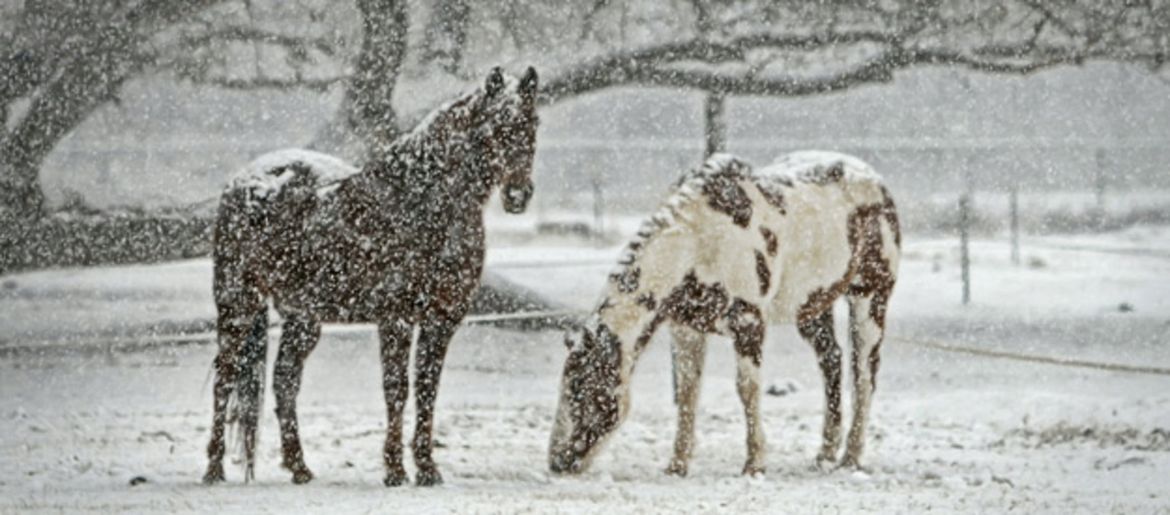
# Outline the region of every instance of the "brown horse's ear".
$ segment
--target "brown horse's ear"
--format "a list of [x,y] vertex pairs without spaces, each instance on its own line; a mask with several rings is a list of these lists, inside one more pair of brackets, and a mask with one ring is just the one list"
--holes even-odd
[[537,90],[538,80],[537,73],[533,66],[529,66],[522,78],[519,85],[519,91],[523,94],[529,97],[534,96]]
[[504,86],[504,80],[502,70],[499,66],[495,66],[489,74],[486,80],[485,89],[487,96],[495,96]]

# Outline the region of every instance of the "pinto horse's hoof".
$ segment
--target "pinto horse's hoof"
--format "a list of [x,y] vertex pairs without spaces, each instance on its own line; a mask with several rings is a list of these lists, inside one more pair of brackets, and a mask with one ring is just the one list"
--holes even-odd
[[688,473],[688,464],[673,459],[665,470],[665,474],[680,477],[686,477]]
[[202,483],[206,485],[212,485],[224,482],[225,478],[224,471],[222,465],[217,466],[209,466],[208,469],[202,479]]
[[427,468],[420,468],[416,475],[416,485],[419,486],[425,487],[441,485],[443,481],[442,477],[437,468],[433,467],[429,467]]
[[744,476],[751,477],[763,477],[765,474],[765,467],[761,465],[746,464],[742,472]]
[[836,459],[834,455],[823,453],[818,454],[813,465],[813,469],[820,471],[828,471],[833,469]]
[[838,468],[844,469],[857,470],[863,470],[858,457],[846,455],[840,462]]

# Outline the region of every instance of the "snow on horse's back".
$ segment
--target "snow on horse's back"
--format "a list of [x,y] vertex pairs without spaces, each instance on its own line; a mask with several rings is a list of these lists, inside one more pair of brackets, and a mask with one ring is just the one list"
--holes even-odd
[[288,149],[260,156],[234,175],[223,192],[215,224],[213,285],[219,335],[209,460],[204,482],[223,482],[224,435],[230,401],[243,435],[245,479],[252,473],[263,387],[269,301],[283,319],[281,341],[273,377],[284,466],[299,484],[312,479],[299,438],[295,405],[304,361],[319,340],[322,323],[378,323],[385,377],[382,383],[390,421],[383,453],[388,487],[406,482],[402,459],[402,413],[409,383],[406,379],[414,327],[418,327],[415,389],[417,418],[413,448],[418,484],[431,485],[442,481],[432,457],[433,408],[446,347],[468,309],[481,277],[485,248],[483,209],[497,188],[506,212],[523,213],[533,193],[532,173],[537,123],[535,69],[529,68],[523,78],[508,77],[497,67],[482,85],[437,108],[414,131],[390,141],[375,141],[361,170],[335,157],[303,149]]

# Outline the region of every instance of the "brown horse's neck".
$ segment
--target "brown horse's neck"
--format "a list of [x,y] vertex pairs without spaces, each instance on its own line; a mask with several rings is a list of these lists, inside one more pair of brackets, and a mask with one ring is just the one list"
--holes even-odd
[[487,201],[494,183],[489,167],[480,159],[479,140],[482,136],[478,134],[473,110],[479,100],[477,94],[469,94],[434,111],[415,129],[391,142],[375,144],[371,151],[370,158],[362,173],[376,180],[365,182],[394,190],[397,197],[407,205],[412,204],[411,200],[434,202],[450,201],[468,209],[467,203],[481,205]]

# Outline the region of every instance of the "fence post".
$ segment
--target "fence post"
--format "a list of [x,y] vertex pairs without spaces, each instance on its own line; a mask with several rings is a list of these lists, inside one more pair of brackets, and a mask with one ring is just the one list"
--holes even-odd
[[707,95],[705,102],[705,157],[724,150],[726,145],[726,126],[724,118],[725,104],[724,94],[712,92]]
[[1014,265],[1020,265],[1019,219],[1018,198],[1018,184],[1013,183],[1011,187],[1009,199],[1010,232],[1011,244],[1011,260]]
[[1095,155],[1095,168],[1094,185],[1096,204],[1096,211],[1094,219],[1098,229],[1104,226],[1106,212],[1105,209],[1105,197],[1107,182],[1105,173],[1106,163],[1106,151],[1102,148],[1097,148]]
[[969,227],[971,219],[970,212],[970,207],[971,201],[969,192],[965,191],[960,195],[959,204],[960,259],[962,284],[962,304],[967,305],[970,301],[971,291],[970,284],[971,280],[970,273],[969,240]]
[[603,223],[604,211],[603,201],[604,203],[602,184],[600,177],[595,175],[591,182],[593,198],[593,235],[595,240],[599,245],[604,239],[604,227]]

